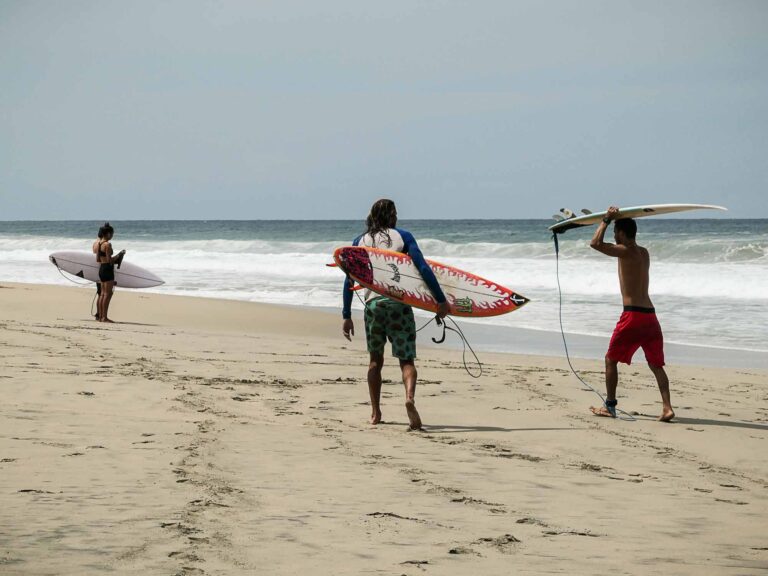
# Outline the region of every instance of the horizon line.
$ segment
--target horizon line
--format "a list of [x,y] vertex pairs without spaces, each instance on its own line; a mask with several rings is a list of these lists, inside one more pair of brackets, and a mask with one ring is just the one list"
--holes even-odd
[[[365,221],[365,218],[267,218],[253,219],[231,218],[130,218],[126,219],[112,220],[116,222],[352,222]],[[422,218],[414,217],[399,219],[403,221],[489,221],[555,221],[554,218],[466,218]],[[658,218],[660,217],[666,220],[768,220],[768,216],[760,217],[728,217],[724,216],[718,217],[682,217],[669,214],[658,214],[649,217]],[[0,223],[27,222],[102,222],[105,220],[92,218],[80,219],[23,219],[0,219]]]

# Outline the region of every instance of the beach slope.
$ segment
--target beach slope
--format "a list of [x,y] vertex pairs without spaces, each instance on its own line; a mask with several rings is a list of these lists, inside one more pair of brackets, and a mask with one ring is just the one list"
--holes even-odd
[[[397,363],[388,358],[383,395],[383,425],[367,425],[366,355],[362,320],[351,345],[342,338],[340,317],[304,309],[119,291],[112,303],[113,326],[89,318],[91,290],[6,283],[0,290],[0,572],[4,574],[416,574],[763,574],[768,568],[768,462],[768,379],[763,371],[669,366],[676,423],[656,423],[660,403],[653,377],[644,365],[621,367],[620,408],[638,412],[635,423],[594,418],[587,408],[599,400],[574,379],[563,359],[482,353],[486,375],[475,381],[463,370],[460,351],[421,348],[417,400],[426,431],[408,433]],[[577,361],[583,376],[602,389],[602,362]]]

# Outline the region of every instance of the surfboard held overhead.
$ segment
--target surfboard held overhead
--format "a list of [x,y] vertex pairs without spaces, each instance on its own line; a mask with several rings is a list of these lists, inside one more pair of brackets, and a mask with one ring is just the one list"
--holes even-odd
[[[725,207],[714,205],[690,204],[659,204],[619,208],[619,218],[637,218],[660,215],[700,209],[727,211]],[[566,217],[549,227],[549,230],[555,233],[562,233],[570,229],[593,225],[598,223],[606,216],[607,211],[591,213],[586,209],[582,209],[584,215],[576,217],[570,210],[562,209],[561,211]]]

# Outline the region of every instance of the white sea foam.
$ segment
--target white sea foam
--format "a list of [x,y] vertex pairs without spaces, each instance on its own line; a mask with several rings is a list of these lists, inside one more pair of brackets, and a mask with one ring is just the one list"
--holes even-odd
[[[669,341],[747,349],[767,350],[763,339],[764,327],[768,321],[768,245],[762,235],[747,235],[737,238],[667,238],[645,242],[652,254],[651,292]],[[167,283],[153,291],[159,292],[311,306],[340,307],[342,274],[336,269],[326,267],[335,248],[349,241],[295,241],[203,239],[179,240],[120,236],[114,246],[128,250],[127,259],[160,275]],[[488,319],[483,322],[555,331],[559,329],[557,310],[558,301],[554,248],[550,241],[508,244],[485,242],[460,244],[427,238],[419,241],[423,252],[435,260],[466,269],[518,291],[533,301],[522,310],[510,315]],[[567,331],[605,336],[612,330],[620,305],[615,261],[591,251],[585,238],[561,239],[560,279],[563,293]],[[23,235],[0,235],[0,281],[68,283],[47,260],[50,253],[60,250],[90,250],[90,239]]]

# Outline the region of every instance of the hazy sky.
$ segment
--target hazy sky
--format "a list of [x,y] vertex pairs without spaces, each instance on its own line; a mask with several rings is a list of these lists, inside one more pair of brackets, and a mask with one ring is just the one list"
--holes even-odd
[[731,207],[730,217],[768,217],[768,1],[428,1],[151,1],[0,1],[0,219],[285,218],[362,218],[378,196],[395,198],[402,218],[545,218],[561,207],[602,209],[610,203],[622,205],[674,202],[718,203]]

